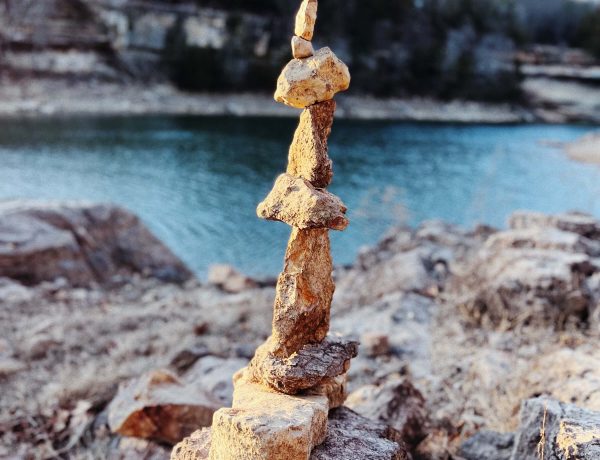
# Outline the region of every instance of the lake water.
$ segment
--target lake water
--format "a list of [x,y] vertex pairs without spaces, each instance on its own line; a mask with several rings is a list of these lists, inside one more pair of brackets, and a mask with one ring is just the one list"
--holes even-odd
[[[254,208],[268,192],[276,175],[285,169],[288,146],[295,128],[295,120],[180,117],[144,117],[140,118],[78,118],[0,121],[0,198],[83,199],[118,203],[135,212],[200,276],[205,276],[208,265],[228,262],[253,275],[272,275],[280,271],[289,229],[285,224],[258,220]],[[349,209],[350,227],[344,232],[331,232],[335,263],[353,262],[359,247],[375,243],[390,226],[398,223],[416,224],[426,219],[442,219],[469,227],[478,221],[501,227],[514,209],[530,209],[551,212],[579,209],[600,217],[600,168],[576,163],[541,141],[570,141],[592,129],[584,126],[483,126],[336,121],[330,143],[330,155],[334,162],[335,178],[330,190],[341,197]]]

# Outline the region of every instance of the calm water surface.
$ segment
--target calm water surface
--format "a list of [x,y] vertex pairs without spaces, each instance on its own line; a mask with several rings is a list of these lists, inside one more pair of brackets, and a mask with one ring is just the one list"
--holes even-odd
[[[256,204],[267,194],[276,175],[285,169],[288,145],[295,127],[295,120],[176,117],[153,117],[145,118],[98,118],[0,121],[0,198],[28,197],[33,198],[82,199],[115,202],[135,211],[186,263],[204,277],[209,264],[230,263],[253,275],[276,274],[280,269],[289,229],[285,224],[261,221],[255,215]],[[600,168],[573,162],[540,141],[569,141],[585,133],[591,127],[573,126],[476,126],[336,121],[330,143],[330,156],[334,159],[335,177],[330,190],[340,196],[348,206],[351,223],[345,232],[331,232],[335,263],[351,263],[360,246],[376,242],[391,225],[399,223],[416,224],[427,219],[441,219],[468,226],[478,221],[502,227],[511,211],[522,208],[551,212],[579,209],[600,217]]]

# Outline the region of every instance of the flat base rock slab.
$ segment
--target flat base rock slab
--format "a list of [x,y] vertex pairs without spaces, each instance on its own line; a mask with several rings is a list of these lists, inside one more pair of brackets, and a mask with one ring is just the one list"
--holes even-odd
[[214,414],[212,428],[212,443],[208,457],[212,460],[307,460],[314,447],[324,441],[327,431],[327,417],[329,409],[329,401],[326,395],[291,396],[271,391],[264,387],[248,380],[243,370],[234,377],[235,387],[232,408],[221,409]]
[[[388,427],[383,423],[370,420],[360,416],[344,406],[329,412],[327,437],[324,442],[313,450],[306,460],[410,460],[411,456],[400,440],[398,433]],[[218,442],[216,439],[211,439],[211,430],[205,429],[197,431],[177,445],[172,451],[171,460],[208,460],[207,445]],[[292,458],[285,452],[277,460],[288,460]],[[257,459],[264,457],[236,457],[240,458]]]

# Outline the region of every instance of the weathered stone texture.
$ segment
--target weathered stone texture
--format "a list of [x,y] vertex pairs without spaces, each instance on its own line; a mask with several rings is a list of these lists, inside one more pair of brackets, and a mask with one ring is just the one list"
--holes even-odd
[[317,188],[324,188],[329,185],[333,176],[332,162],[328,155],[328,147],[327,140],[331,132],[336,105],[335,101],[331,100],[315,104],[305,109],[302,113],[289,151],[287,173],[293,176],[300,177],[308,181]]
[[232,408],[222,409],[214,414],[212,429],[212,444],[209,457],[212,460],[276,460],[285,458],[291,460],[307,460],[313,448],[324,440],[327,432],[327,419],[329,404],[327,397],[322,395],[304,396],[290,396],[271,391],[260,385],[249,381],[244,374],[237,377]]
[[299,229],[318,228],[328,228],[338,230],[342,230],[346,228],[349,222],[345,215],[347,209],[341,200],[336,196],[324,190],[316,189],[306,180],[294,177],[288,174],[282,174],[277,178],[272,190],[264,200],[257,206],[257,215],[264,219],[281,221]]
[[258,348],[255,356],[249,366],[253,379],[283,393],[294,394],[313,387],[331,378],[342,374],[348,371],[350,364],[350,360],[358,354],[358,342],[335,337],[329,337],[319,343],[306,345],[290,356],[282,358],[274,355],[271,351],[273,346],[270,340]]
[[312,40],[315,25],[317,17],[318,4],[318,0],[303,0],[296,16],[295,27],[295,34],[307,40]]
[[309,57],[314,55],[314,49],[312,43],[309,41],[295,35],[292,39],[291,44],[292,50],[292,54],[294,58],[299,59]]
[[210,425],[213,413],[222,405],[197,385],[185,384],[169,371],[158,370],[145,375],[121,387],[120,391],[110,404],[108,412],[108,422],[112,431],[117,432],[123,435],[157,440],[168,443],[176,443],[199,427]]
[[348,90],[350,83],[350,74],[347,67],[328,47],[319,49],[312,57],[304,59],[294,59],[286,65],[278,79],[275,95],[275,100],[296,108],[304,108],[316,103],[332,99],[337,92]]
[[288,356],[306,344],[319,342],[326,336],[329,329],[330,307],[335,286],[332,277],[333,266],[330,251],[328,229],[310,229],[302,230],[293,228],[286,252],[284,269],[278,279],[273,318],[273,337],[272,342],[275,347],[272,351],[279,356]]

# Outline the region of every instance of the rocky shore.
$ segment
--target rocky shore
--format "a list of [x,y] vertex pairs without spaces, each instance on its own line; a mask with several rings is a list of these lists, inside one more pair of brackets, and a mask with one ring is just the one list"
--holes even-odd
[[[331,330],[360,340],[361,346],[348,374],[349,396],[342,411],[330,420],[331,427],[350,430],[362,417],[383,422],[399,435],[413,459],[538,459],[538,448],[543,445],[548,459],[596,459],[600,442],[600,356],[597,344],[600,337],[600,222],[581,213],[551,216],[521,211],[511,217],[507,231],[480,226],[469,231],[440,222],[427,222],[415,229],[395,228],[375,246],[361,252],[352,266],[335,268],[336,288],[332,307]],[[41,212],[42,205],[21,202],[0,208],[0,458],[169,458],[170,446],[202,425],[209,426],[213,411],[231,405],[232,374],[252,358],[255,348],[268,337],[275,284],[248,278],[227,267],[215,267],[208,283],[191,278],[167,281],[149,271],[127,264],[127,277],[120,277],[125,267],[116,262],[107,266],[105,276],[114,283],[74,283],[62,273],[25,283],[22,272],[39,273],[38,260],[63,259],[64,229],[57,227],[57,214],[71,222],[74,215],[98,214],[93,205],[54,205],[52,213]],[[15,239],[25,218],[46,221],[45,246],[35,245],[32,238]],[[91,221],[79,220],[76,234],[87,235],[88,254],[101,254],[107,242],[92,231]],[[148,241],[132,238],[119,240],[120,250],[136,254]],[[30,258],[21,259],[21,274],[14,278],[6,263],[27,248]],[[131,215],[119,232],[127,236],[141,224]],[[157,245],[150,255],[163,253]],[[105,213],[118,211],[107,205]]]
[[[65,82],[61,80],[40,78],[15,82],[8,79],[0,80],[0,117],[29,117],[91,115],[111,116],[142,115],[256,116],[265,117],[297,117],[297,112],[292,108],[274,103],[272,95],[256,93],[230,94],[208,93],[185,93],[168,84],[125,84],[102,82]],[[461,101],[446,102],[424,98],[403,99],[391,98],[381,99],[365,96],[343,96],[339,98],[337,113],[338,118],[416,121],[477,123],[519,123],[539,120],[533,112],[525,108],[508,104],[488,104],[479,102]]]

